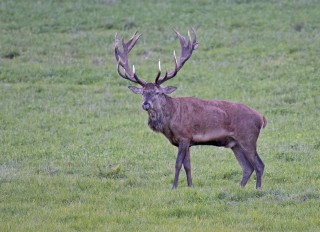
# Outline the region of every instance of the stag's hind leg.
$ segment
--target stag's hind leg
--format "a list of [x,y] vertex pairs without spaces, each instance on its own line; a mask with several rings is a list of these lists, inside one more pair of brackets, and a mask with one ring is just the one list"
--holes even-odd
[[254,170],[254,168],[250,161],[248,160],[244,151],[239,145],[237,145],[231,149],[233,150],[235,156],[242,168],[243,172],[243,177],[241,183],[241,187],[245,187],[245,186],[247,183]]
[[255,152],[254,161],[254,167],[256,174],[256,187],[257,189],[261,188],[262,180],[264,169],[264,164],[260,158],[257,152]]

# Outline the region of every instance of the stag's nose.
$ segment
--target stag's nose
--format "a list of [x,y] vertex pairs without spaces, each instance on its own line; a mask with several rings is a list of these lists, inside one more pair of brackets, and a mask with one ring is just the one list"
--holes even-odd
[[148,110],[152,107],[151,106],[148,102],[144,102],[142,105],[142,108],[147,111]]

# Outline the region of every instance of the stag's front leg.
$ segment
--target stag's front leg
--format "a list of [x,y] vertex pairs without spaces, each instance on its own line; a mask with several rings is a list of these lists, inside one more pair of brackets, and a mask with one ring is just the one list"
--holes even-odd
[[[177,188],[178,184],[179,174],[183,163],[187,154],[188,152],[189,154],[189,142],[187,141],[180,141],[178,149],[178,153],[175,166],[175,174],[173,186],[172,188],[174,189]],[[190,176],[191,178],[191,174],[190,172]],[[190,161],[190,158],[189,159]],[[188,180],[189,182],[189,179]]]

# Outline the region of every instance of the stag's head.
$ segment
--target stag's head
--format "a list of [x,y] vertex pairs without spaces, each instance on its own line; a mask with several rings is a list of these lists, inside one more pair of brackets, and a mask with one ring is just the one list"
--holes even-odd
[[[181,48],[181,53],[178,61],[174,50],[174,56],[175,68],[171,72],[167,72],[161,77],[161,64],[159,59],[159,69],[155,79],[154,83],[149,83],[145,81],[138,77],[135,71],[135,67],[131,68],[129,67],[128,56],[129,53],[136,43],[141,35],[135,32],[131,38],[126,42],[122,38],[122,52],[119,48],[119,39],[116,33],[115,40],[115,55],[117,62],[117,70],[120,76],[129,81],[139,84],[142,87],[129,86],[129,89],[134,93],[143,95],[143,101],[142,108],[148,111],[153,109],[160,104],[161,100],[165,94],[169,94],[175,91],[176,87],[168,86],[170,87],[162,87],[161,85],[166,81],[174,77],[182,67],[187,60],[191,57],[193,51],[197,48],[196,33],[192,27],[192,29],[194,36],[193,41],[188,30],[188,42],[179,32],[175,31],[179,39]],[[120,71],[122,67],[124,71]]]

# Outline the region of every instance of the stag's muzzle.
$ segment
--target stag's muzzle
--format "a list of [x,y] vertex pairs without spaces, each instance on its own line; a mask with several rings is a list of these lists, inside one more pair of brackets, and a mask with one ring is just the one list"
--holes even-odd
[[151,106],[148,102],[144,102],[142,105],[142,108],[147,111],[148,110],[152,107]]

